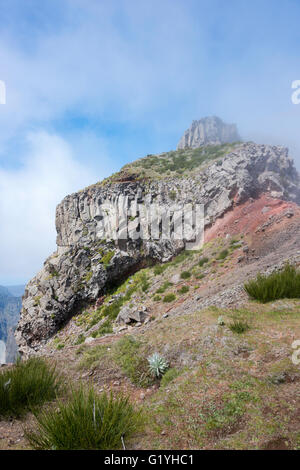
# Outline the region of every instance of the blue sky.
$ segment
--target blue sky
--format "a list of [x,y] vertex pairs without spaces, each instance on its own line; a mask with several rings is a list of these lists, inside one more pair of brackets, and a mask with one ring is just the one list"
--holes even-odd
[[55,248],[54,212],[56,204],[67,194],[107,176],[127,162],[148,154],[174,149],[181,135],[193,120],[208,115],[218,115],[226,121],[237,123],[243,139],[289,146],[291,153],[300,169],[300,146],[299,141],[300,107],[291,103],[291,82],[300,78],[299,28],[300,0],[247,0],[76,0],[0,0],[0,80],[5,80],[7,91],[7,105],[0,105],[0,215],[2,222],[0,230],[0,284],[13,284],[27,281],[42,265],[43,261]]

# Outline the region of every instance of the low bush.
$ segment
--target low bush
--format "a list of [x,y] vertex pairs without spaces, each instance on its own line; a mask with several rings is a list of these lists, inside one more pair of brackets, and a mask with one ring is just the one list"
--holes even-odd
[[200,267],[201,267],[209,261],[210,260],[206,257],[204,257],[200,259],[199,263],[198,263]]
[[178,369],[174,368],[169,368],[163,376],[161,380],[160,386],[163,387],[164,387],[180,375],[180,371]]
[[154,268],[154,273],[155,275],[159,275],[163,273],[166,270],[167,266],[161,265],[156,265]]
[[230,330],[235,333],[240,334],[244,333],[245,332],[250,329],[250,328],[247,322],[240,320],[236,320],[229,324],[229,326]]
[[50,366],[42,358],[31,358],[23,362],[19,361],[10,369],[5,371],[0,374],[0,416],[9,416],[20,417],[34,407],[41,405],[46,402],[55,399],[61,387],[61,380],[54,366]]
[[175,294],[171,293],[166,295],[165,295],[163,299],[163,302],[167,303],[170,302],[174,301],[176,298]]
[[164,357],[157,353],[153,353],[148,359],[149,367],[149,371],[152,376],[157,378],[161,378],[166,372],[168,370],[169,366],[168,362]]
[[168,287],[169,287],[173,284],[171,282],[167,281],[165,281],[162,286],[158,289],[157,288],[156,294],[160,294],[165,292]]
[[107,346],[101,344],[91,348],[86,348],[86,345],[82,345],[78,350],[78,354],[83,354],[80,362],[78,368],[84,370],[94,368],[98,366],[99,364],[103,364],[107,358]]
[[219,254],[217,258],[217,260],[223,260],[227,257],[229,253],[227,249],[223,249],[225,250],[222,250]]
[[199,274],[195,275],[195,278],[198,280],[200,280],[204,278],[206,276],[203,274]]
[[185,285],[181,287],[178,291],[179,294],[184,294],[188,292],[189,290],[189,286],[188,286]]
[[148,363],[143,353],[141,353],[141,342],[130,336],[124,336],[113,346],[113,359],[123,372],[134,384],[142,387],[146,387],[153,383],[153,380],[149,374]]
[[95,331],[93,332],[91,336],[95,338],[103,336],[103,335],[113,333],[112,321],[108,318],[108,319],[104,321],[102,325]]
[[32,447],[38,450],[113,450],[122,448],[122,443],[140,429],[143,421],[141,413],[134,408],[127,398],[120,396],[115,398],[104,393],[98,396],[92,387],[85,391],[82,387],[78,390],[73,390],[70,398],[65,402],[61,402],[54,408],[43,411],[35,416],[37,422],[36,429],[26,430],[26,437]]
[[300,298],[300,273],[296,271],[295,267],[287,264],[282,271],[275,272],[267,276],[259,274],[256,279],[251,280],[243,286],[250,297],[263,303],[283,298]]
[[82,333],[78,335],[77,339],[74,344],[75,345],[79,345],[85,342],[85,338],[84,333],[83,335]]
[[188,271],[183,271],[180,276],[182,279],[187,279],[191,277],[191,273]]

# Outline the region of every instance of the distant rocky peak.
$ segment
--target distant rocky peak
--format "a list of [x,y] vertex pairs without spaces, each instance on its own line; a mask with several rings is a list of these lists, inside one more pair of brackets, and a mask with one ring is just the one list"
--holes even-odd
[[178,144],[177,149],[183,149],[188,147],[193,148],[197,148],[206,145],[216,145],[234,142],[241,140],[235,124],[228,124],[224,122],[218,117],[214,116],[210,117],[206,117],[199,120],[194,120],[189,128],[185,132]]

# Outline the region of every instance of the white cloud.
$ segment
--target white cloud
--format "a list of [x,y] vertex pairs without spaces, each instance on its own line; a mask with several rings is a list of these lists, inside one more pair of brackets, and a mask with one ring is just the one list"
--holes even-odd
[[0,284],[12,284],[27,281],[41,268],[41,263],[55,248],[55,207],[66,194],[73,192],[93,182],[97,179],[92,171],[76,161],[71,147],[61,137],[43,132],[37,132],[28,135],[29,153],[24,159],[22,167],[16,170],[0,170],[0,218],[1,222],[0,237]]

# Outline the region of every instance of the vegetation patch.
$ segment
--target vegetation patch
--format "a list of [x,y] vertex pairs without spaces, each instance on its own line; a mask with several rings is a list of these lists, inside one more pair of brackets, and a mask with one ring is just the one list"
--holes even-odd
[[296,271],[296,267],[287,264],[282,271],[275,272],[267,276],[259,274],[256,279],[250,281],[243,286],[250,297],[263,303],[284,298],[300,298],[300,273]]
[[223,260],[228,256],[229,252],[227,249],[223,249],[225,250],[222,250],[219,254],[217,258],[217,260]]
[[78,353],[81,354],[82,352],[82,357],[79,363],[79,369],[88,369],[93,368],[97,366],[99,362],[104,363],[107,358],[108,354],[107,348],[103,345],[98,345],[94,347],[86,349],[83,347],[86,345],[81,346],[81,348],[84,348]]
[[111,260],[115,253],[114,251],[109,251],[102,257],[101,261],[104,265],[106,267],[109,265]]
[[188,271],[182,271],[180,277],[183,279],[189,279],[191,277],[191,273]]
[[97,330],[93,332],[91,336],[94,338],[100,337],[106,334],[110,334],[113,333],[113,329],[111,320],[109,319],[108,319],[104,321],[104,322]]
[[[87,322],[89,327],[91,327],[95,325],[103,319],[106,318],[110,320],[110,325],[116,319],[120,311],[122,306],[130,300],[132,296],[140,287],[143,292],[147,291],[150,285],[147,279],[146,272],[145,274],[144,270],[137,273],[130,278],[129,278],[119,287],[113,290],[111,295],[106,297],[106,302],[94,313],[92,315],[87,312],[77,319],[77,323],[80,324]],[[118,295],[116,294],[120,294],[114,301],[109,303],[113,295]],[[108,328],[109,322],[106,325]]]
[[239,320],[235,320],[230,324],[228,325],[231,331],[235,333],[241,334],[249,330],[250,328],[250,327],[246,321]]
[[159,275],[163,273],[167,268],[169,266],[165,265],[157,265],[154,267],[154,271],[153,271],[155,275]]
[[125,165],[121,171],[115,176],[115,179],[119,178],[124,175],[129,171],[136,171],[145,178],[156,179],[166,177],[178,177],[193,174],[193,169],[200,167],[205,163],[225,156],[237,144],[224,144],[220,145],[214,145],[193,149],[189,148],[172,151],[157,155],[149,155],[130,164]]
[[149,368],[150,373],[153,377],[160,378],[165,374],[169,367],[169,365],[166,359],[158,353],[154,353],[148,358]]
[[163,376],[161,380],[160,386],[163,387],[167,386],[168,384],[174,380],[180,375],[180,371],[176,368],[169,368]]
[[93,273],[94,272],[90,271],[86,274],[85,279],[85,281],[88,282],[91,280]]
[[70,398],[65,402],[59,402],[56,407],[35,414],[36,422],[36,428],[26,432],[26,438],[33,448],[39,450],[108,450],[121,449],[124,442],[140,429],[143,421],[141,413],[130,403],[128,398],[121,396],[114,397],[105,393],[98,396],[92,387],[85,391],[82,387],[78,390],[73,390]]
[[153,383],[153,379],[150,374],[147,360],[145,356],[145,352],[142,347],[142,343],[136,339],[130,336],[126,336],[120,339],[113,347],[113,358],[117,365],[119,365],[124,374],[136,385],[143,387],[146,387]]
[[201,258],[199,262],[199,266],[201,267],[209,261],[209,258],[205,257]]
[[184,294],[188,292],[189,290],[189,286],[188,286],[185,285],[181,287],[178,291],[179,294]]
[[236,426],[238,422],[244,414],[246,409],[246,403],[252,400],[252,396],[247,392],[241,391],[243,392],[232,392],[224,395],[222,402],[220,404],[212,402],[205,406],[203,408],[202,414],[206,430],[215,433],[213,434],[218,434],[223,431],[230,433]]
[[157,288],[156,294],[160,294],[165,292],[171,285],[172,287],[172,283],[168,281],[165,281],[162,286],[158,289]]
[[164,302],[166,303],[173,302],[176,298],[175,294],[171,293],[166,295],[165,295],[163,299],[163,303]]
[[78,335],[77,339],[74,344],[77,345],[79,345],[85,342],[85,338],[84,333],[83,335],[82,333]]
[[41,405],[46,402],[55,399],[61,388],[61,380],[54,367],[49,365],[42,358],[32,358],[23,362],[19,361],[10,369],[5,371],[0,374],[0,417],[10,416],[19,417],[23,415],[34,407]]

